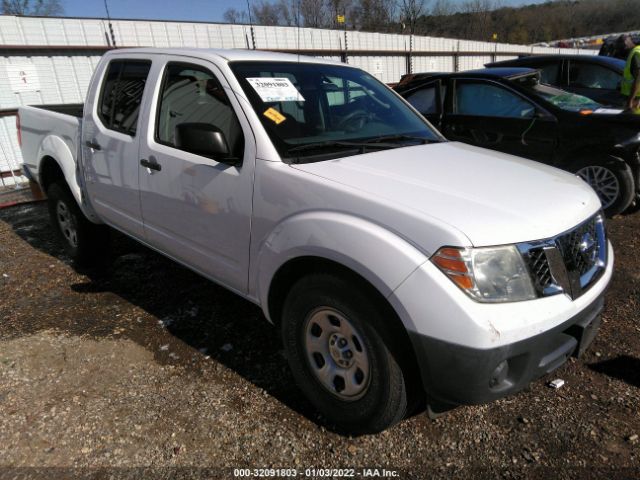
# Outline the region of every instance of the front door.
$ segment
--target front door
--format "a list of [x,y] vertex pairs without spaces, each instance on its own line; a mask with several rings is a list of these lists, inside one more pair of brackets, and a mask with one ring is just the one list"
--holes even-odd
[[[185,63],[178,58],[165,62],[157,73],[161,80],[154,99],[140,146],[139,165],[141,206],[147,243],[205,275],[239,292],[246,292],[247,286],[255,145],[248,122],[226,80],[212,63],[196,61]],[[229,150],[229,155],[210,155],[191,143],[200,133],[213,130],[222,134]],[[238,159],[236,166],[232,165],[231,157]]]
[[454,85],[455,91],[448,110],[443,119],[443,134],[449,139],[532,159],[549,164],[553,163],[553,153],[556,142],[556,122],[554,118],[542,112],[532,103],[514,91],[492,81],[478,80],[457,80]]
[[442,109],[446,92],[446,86],[443,86],[441,80],[435,80],[435,81],[427,83],[403,95],[406,100],[423,116],[435,127],[439,129],[441,128]]
[[139,238],[143,238],[143,230],[138,189],[138,126],[139,114],[151,65],[150,60],[131,58],[115,58],[108,63],[102,72],[96,72],[102,82],[93,86],[88,98],[97,100],[87,102],[85,109],[88,113],[83,121],[81,145],[86,187],[95,210],[103,220],[115,227]]

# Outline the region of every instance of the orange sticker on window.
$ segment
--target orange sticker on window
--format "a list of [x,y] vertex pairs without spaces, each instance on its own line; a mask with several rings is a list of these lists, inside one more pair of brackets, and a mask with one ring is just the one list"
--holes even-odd
[[279,112],[273,108],[269,108],[262,114],[271,120],[276,124],[279,124],[286,120],[286,117]]

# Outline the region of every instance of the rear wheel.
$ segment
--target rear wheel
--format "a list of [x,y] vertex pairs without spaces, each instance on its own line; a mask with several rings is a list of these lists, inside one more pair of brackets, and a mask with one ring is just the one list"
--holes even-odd
[[389,342],[391,332],[385,331],[383,311],[365,290],[342,278],[329,274],[314,274],[299,281],[293,286],[284,304],[282,320],[282,333],[289,364],[296,382],[310,400],[329,422],[342,430],[357,434],[379,432],[400,421],[407,413],[407,387],[398,354]]
[[635,183],[632,170],[627,164],[619,160],[608,157],[588,159],[574,165],[574,172],[592,187],[600,199],[606,215],[610,217],[623,212],[630,206],[634,199],[635,193]]
[[108,227],[94,224],[85,217],[66,185],[54,183],[47,188],[48,206],[52,225],[63,242],[65,250],[72,259],[79,264],[86,265],[94,265],[106,259],[108,253],[109,233]]

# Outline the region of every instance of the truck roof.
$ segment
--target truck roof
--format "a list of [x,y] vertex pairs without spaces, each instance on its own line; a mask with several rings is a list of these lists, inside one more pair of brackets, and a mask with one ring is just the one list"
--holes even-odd
[[343,63],[331,60],[292,53],[279,53],[263,50],[230,49],[188,48],[125,48],[111,50],[105,55],[134,54],[157,55],[178,55],[189,56],[199,58],[214,57],[221,58],[227,62],[240,61],[294,62],[346,65]]

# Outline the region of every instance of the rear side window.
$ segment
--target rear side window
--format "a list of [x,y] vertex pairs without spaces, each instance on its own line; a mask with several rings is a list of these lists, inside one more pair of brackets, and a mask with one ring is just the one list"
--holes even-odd
[[458,83],[456,90],[456,113],[462,115],[472,115],[494,117],[523,118],[529,118],[533,117],[535,113],[535,106],[512,92],[499,86],[483,83]]
[[548,63],[544,64],[539,67],[540,73],[540,82],[546,84],[553,85],[557,84],[559,69],[559,63],[555,62],[556,63]]
[[151,65],[151,61],[133,60],[117,60],[110,62],[105,75],[98,107],[98,115],[101,121],[106,128],[132,136],[136,134],[140,106],[145,86]]
[[617,73],[605,67],[598,65],[572,61],[570,66],[569,77],[569,83],[572,87],[598,89],[616,90],[621,82],[621,76]]

